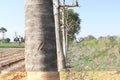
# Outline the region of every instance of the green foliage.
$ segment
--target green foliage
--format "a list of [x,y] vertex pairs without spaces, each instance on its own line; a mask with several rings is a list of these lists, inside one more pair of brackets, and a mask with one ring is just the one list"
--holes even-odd
[[[67,16],[69,17],[66,17],[67,25],[66,23],[67,26],[68,36],[69,34],[68,39],[72,40],[75,39],[75,34],[78,34],[80,30],[80,21],[81,21],[79,17],[79,14],[74,12],[72,9],[69,9],[67,10],[66,11]],[[67,13],[68,13],[69,14],[67,14]]]
[[83,39],[86,40],[96,40],[96,38],[94,36],[90,35],[88,35],[88,36]]
[[3,42],[1,43],[9,43],[10,42],[10,38],[8,38],[0,40]]
[[21,38],[21,42],[25,42],[25,40],[22,36]]
[[1,33],[3,33],[7,32],[7,29],[3,27],[1,27],[0,30]]
[[87,36],[89,37],[82,38],[84,39],[79,42],[80,43],[75,43],[75,42],[70,44],[69,50],[68,52],[68,56],[71,60],[71,66],[73,66],[72,69],[74,71],[89,71],[94,70],[98,71],[99,69],[99,71],[103,70],[101,71],[113,70],[117,70],[119,67],[120,61],[119,63],[120,57],[120,52],[119,54],[120,48],[120,38],[118,37],[111,36],[107,37],[102,37],[98,39],[96,39],[93,37]]
[[0,28],[0,33],[2,33],[3,34],[2,38],[3,36],[2,40],[3,38],[4,40],[4,33],[7,32],[7,29],[3,27]]
[[0,48],[24,48],[24,43],[21,43],[20,45],[16,43],[0,43]]
[[[79,18],[79,14],[73,11],[73,9],[66,9],[65,12],[65,25],[67,28],[66,29],[68,33],[68,39],[70,40],[74,40],[75,38],[75,34],[78,34],[80,30],[80,25],[81,19]],[[62,17],[62,16],[61,15],[61,17]],[[62,22],[61,23],[62,25]]]

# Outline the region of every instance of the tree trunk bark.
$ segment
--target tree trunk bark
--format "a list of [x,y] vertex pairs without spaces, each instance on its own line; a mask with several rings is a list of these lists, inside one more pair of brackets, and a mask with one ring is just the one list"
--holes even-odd
[[[57,58],[56,49],[55,30],[54,23],[53,8],[53,4],[52,0],[25,0],[25,63],[26,71],[28,72],[27,75],[28,80],[36,80],[37,77],[37,80],[51,80],[50,77],[53,80],[59,80],[59,73],[57,71]],[[46,78],[47,75],[49,78]],[[34,73],[35,71],[36,73],[36,74]],[[30,77],[31,76],[33,77]],[[56,78],[58,79],[55,79]]]
[[58,71],[60,71],[64,70],[66,66],[65,62],[65,58],[63,53],[62,42],[61,44],[60,30],[60,9],[59,11],[60,7],[59,0],[56,0],[55,3],[55,11],[54,9],[55,13],[55,24],[56,38],[57,51],[58,63]]
[[66,36],[65,38],[66,35],[65,28],[66,30],[65,25],[65,9],[64,4],[65,6],[65,0],[63,1],[63,5],[62,18],[62,37],[63,41],[62,39],[63,43],[63,52],[66,60]]
[[68,32],[66,28],[66,57],[67,57],[68,45]]

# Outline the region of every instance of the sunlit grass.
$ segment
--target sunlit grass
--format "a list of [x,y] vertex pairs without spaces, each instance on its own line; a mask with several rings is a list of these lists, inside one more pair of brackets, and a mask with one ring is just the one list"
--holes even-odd
[[61,79],[59,80],[120,80],[120,72],[118,71],[84,71],[82,72],[62,72],[60,73],[60,77]]
[[0,48],[24,48],[24,43],[19,44],[17,43],[0,43]]

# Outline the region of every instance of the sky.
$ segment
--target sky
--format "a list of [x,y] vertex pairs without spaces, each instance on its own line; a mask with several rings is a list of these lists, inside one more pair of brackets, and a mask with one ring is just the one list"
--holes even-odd
[[79,37],[83,37],[89,35],[94,35],[95,37],[104,36],[111,35],[111,36],[115,35],[120,36],[120,0],[79,0],[80,7],[75,9],[75,11],[79,13],[81,20],[82,18],[81,25],[81,30],[79,35],[77,36]]
[[[73,8],[75,12],[77,12],[78,13],[81,20],[82,20],[80,26],[81,24],[81,29],[79,35],[78,33],[77,38],[84,37],[88,35],[92,35],[96,37],[103,36],[111,35],[115,35],[120,36],[120,4],[120,0],[78,0],[80,5],[80,7]],[[15,37],[15,32],[17,32],[17,35],[24,36],[24,0],[0,0],[0,27],[5,27],[8,31],[6,33],[5,37],[9,37],[9,38],[13,39],[14,35]],[[72,0],[66,0],[66,3],[71,4]],[[0,32],[0,38],[2,38],[2,34]]]
[[[18,35],[23,36],[24,34],[24,0],[0,0],[0,27],[5,27],[7,30],[6,34],[5,32],[5,37],[11,38],[12,41],[14,36],[15,36],[15,31],[17,34]],[[0,32],[0,38],[2,38],[2,34]]]

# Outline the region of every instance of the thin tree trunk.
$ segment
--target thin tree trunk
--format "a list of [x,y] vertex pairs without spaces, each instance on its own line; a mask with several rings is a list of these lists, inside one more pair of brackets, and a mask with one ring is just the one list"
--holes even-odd
[[64,4],[65,6],[65,0],[63,1],[63,5],[62,18],[62,35],[63,39],[62,37],[63,41],[63,50],[65,58],[66,60],[66,41],[65,37],[66,39],[65,34],[65,9]]
[[4,40],[5,33],[3,31],[2,39]]
[[66,66],[65,61],[65,57],[64,57],[62,45],[61,41],[60,32],[60,7],[59,0],[56,0],[55,3],[55,24],[56,38],[57,51],[58,63],[58,71],[60,71],[64,70]]
[[66,28],[66,37],[65,35],[66,39],[66,57],[67,57],[68,45],[68,32]]
[[[57,59],[55,37],[54,17],[53,14],[53,5],[52,0],[25,0],[25,59],[26,71],[28,72],[27,75],[28,80],[59,80],[59,73],[57,71]],[[31,76],[33,77],[30,77]]]

